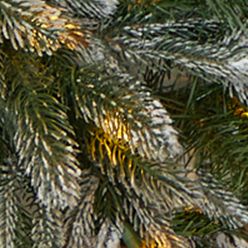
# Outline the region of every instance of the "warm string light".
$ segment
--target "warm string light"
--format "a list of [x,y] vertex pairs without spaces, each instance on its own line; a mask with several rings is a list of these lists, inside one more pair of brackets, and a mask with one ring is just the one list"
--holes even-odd
[[240,103],[240,101],[235,97],[233,97],[231,103],[228,107],[232,110],[234,115],[242,118],[248,118],[248,108]]

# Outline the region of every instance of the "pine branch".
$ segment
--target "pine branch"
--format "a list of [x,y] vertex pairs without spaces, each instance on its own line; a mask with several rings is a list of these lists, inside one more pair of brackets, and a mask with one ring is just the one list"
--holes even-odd
[[[17,189],[20,186],[16,184],[16,178],[14,173],[13,175],[14,169],[11,176],[11,169],[7,168],[11,165],[8,166],[1,165],[0,169],[1,171],[0,197],[0,213],[1,211],[0,220],[0,243],[1,247],[6,248],[14,248],[16,239],[16,231],[18,220],[18,210],[19,200],[16,194]],[[14,165],[10,166],[14,167]]]
[[177,139],[177,131],[171,126],[172,122],[168,114],[159,101],[152,97],[151,93],[137,81],[135,81],[131,78],[119,77],[115,79],[107,78],[103,81],[102,79],[94,78],[91,84],[85,84],[83,76],[79,76],[76,82],[72,82],[77,106],[86,122],[93,121],[97,127],[101,128],[107,134],[116,140],[121,139],[128,143],[131,149],[132,153],[138,152],[143,157],[162,161],[167,157],[175,157],[180,155],[182,149]]
[[[200,169],[197,174],[201,177],[200,179],[200,183],[202,186],[202,188],[205,193],[209,203],[208,202],[209,206],[206,210],[209,216],[217,216],[217,218],[225,223],[231,228],[235,228],[244,226],[244,224],[248,222],[248,208],[242,204],[241,204],[240,200],[235,197],[234,194],[225,189],[217,180],[215,180],[213,176],[202,169]],[[201,203],[206,205],[206,202]]]
[[[104,187],[104,194],[105,194],[108,189],[103,185],[99,186],[99,179],[92,175],[92,170],[84,170],[82,176],[81,186],[82,192],[82,196],[80,205],[76,208],[72,210],[67,211],[65,219],[65,226],[67,237],[66,247],[78,248],[83,246],[84,247],[119,247],[120,241],[122,234],[122,226],[115,217],[113,225],[111,222],[111,218],[114,216],[109,216],[108,211],[108,206],[100,202],[96,203],[95,200],[100,201],[100,199],[96,197],[99,196],[98,187]],[[106,210],[100,211],[97,207],[97,203],[100,203],[99,207]],[[105,198],[105,196],[103,195],[100,196]],[[110,201],[108,204],[112,205]]]
[[[32,184],[37,192],[38,198],[47,206],[53,205],[62,207],[75,205],[79,196],[79,188],[77,183],[77,179],[80,172],[77,166],[77,162],[74,149],[76,144],[69,136],[74,134],[67,121],[65,111],[61,105],[52,97],[46,94],[42,91],[33,89],[33,92],[23,88],[17,93],[18,97],[14,111],[18,112],[17,121],[18,124],[16,134],[14,138],[16,149],[19,155],[19,163],[24,165],[26,170],[26,174],[32,176]],[[27,124],[32,129],[25,129]]]
[[[202,45],[200,41],[192,39],[193,36],[189,37],[182,37],[185,32],[184,27],[188,28],[197,25],[197,21],[188,20],[188,24],[183,23],[181,28],[177,28],[176,34],[175,32],[175,25],[181,26],[180,21],[178,24],[174,23],[166,25],[153,24],[148,27],[148,34],[143,34],[147,29],[146,27],[142,27],[135,29],[127,28],[128,33],[135,37],[135,38],[124,37],[119,40],[130,50],[126,50],[126,54],[139,60],[154,60],[161,59],[165,61],[169,61],[176,65],[181,67],[193,74],[209,82],[213,82],[222,83],[225,87],[229,87],[232,97],[232,90],[234,89],[241,100],[247,103],[247,98],[246,91],[247,85],[245,80],[247,73],[245,65],[246,65],[246,57],[245,48],[246,36],[242,31],[236,30],[231,34],[227,32],[216,44],[205,42]],[[168,34],[169,31],[175,34],[176,36]],[[155,35],[149,37],[149,32]]]
[[[200,184],[210,204],[207,210],[209,216],[215,216],[226,226],[230,228],[239,227],[243,226],[247,221],[247,210],[246,201],[240,201],[235,196],[239,196],[242,200],[246,197],[240,197],[242,191],[246,192],[246,180],[242,175],[246,169],[246,148],[246,133],[244,123],[247,121],[241,119],[235,113],[237,106],[233,109],[232,104],[233,100],[228,98],[228,94],[223,94],[221,87],[214,87],[198,84],[192,92],[186,91],[184,101],[188,102],[186,107],[182,110],[184,123],[181,122],[181,126],[185,133],[185,137],[191,137],[187,139],[189,150],[194,151],[193,160],[190,164],[194,164],[195,167],[199,168],[199,172],[196,173]],[[212,206],[211,205],[218,206],[219,210]],[[202,202],[201,205],[206,205],[206,202]]]
[[1,30],[0,39],[1,43],[3,43],[5,39],[10,40],[14,49],[22,48],[27,49],[32,52],[37,52],[41,57],[44,51],[49,55],[64,45],[70,49],[74,49],[81,45],[86,46],[88,42],[85,33],[81,31],[78,23],[74,20],[65,16],[63,12],[63,9],[54,7],[47,4],[42,0],[34,0],[36,1],[26,0],[21,2],[16,0],[12,0],[10,1],[1,1],[0,6],[0,32]]
[[[55,206],[63,207],[76,205],[79,195],[79,187],[77,180],[80,173],[76,156],[76,151],[77,145],[73,138],[74,134],[72,127],[70,126],[66,112],[66,107],[59,103],[57,99],[49,94],[48,87],[50,83],[44,72],[40,71],[40,68],[34,67],[37,65],[32,63],[32,58],[29,59],[30,65],[22,71],[13,66],[8,70],[17,71],[12,80],[12,89],[8,93],[8,100],[6,106],[6,111],[7,119],[11,120],[12,127],[13,125],[15,130],[9,130],[5,127],[6,132],[10,134],[10,139],[14,141],[15,152],[18,154],[18,164],[25,168],[25,174],[31,176],[31,183],[35,190],[39,199],[42,203],[48,207]],[[36,82],[28,80],[36,78]],[[28,70],[31,64],[32,70]]]
[[214,13],[219,19],[223,20],[223,19],[233,28],[239,27],[244,28],[243,21],[243,20],[246,16],[248,5],[247,7],[247,2],[244,0],[239,0],[234,2],[221,0],[207,0],[206,3],[210,11]]
[[31,236],[33,243],[33,244],[32,248],[40,248],[44,247],[49,248],[59,248],[63,247],[64,243],[63,226],[62,217],[62,213],[58,210],[53,209],[42,206],[40,206],[40,207],[36,212],[34,216],[33,223],[33,227],[32,231]]
[[[156,207],[156,208],[148,203],[144,202],[141,195],[139,196],[132,192],[129,196],[125,195],[125,199],[123,201],[123,208],[128,219],[134,228],[134,229],[144,241],[148,245],[155,241],[156,244],[160,244],[162,248],[163,247],[191,247],[189,243],[182,237],[175,235],[174,231],[170,227],[168,219],[166,219],[165,212],[164,213]],[[128,187],[130,194],[130,188]]]
[[4,50],[0,50],[0,86],[1,98],[4,99],[4,96],[6,92],[6,88],[7,88],[5,75],[6,71],[5,70],[6,56],[4,52],[2,51]]
[[65,245],[66,248],[71,248],[88,247],[86,248],[96,247],[97,240],[95,223],[96,215],[94,211],[95,197],[95,192],[97,188],[99,183],[97,178],[91,175],[92,171],[88,170],[84,170],[82,173],[81,188],[81,192],[82,192],[79,206],[73,209],[66,212],[65,221],[66,244]]
[[[114,190],[110,190],[107,186],[102,186],[102,193],[98,193],[97,202],[99,202],[99,212],[106,212],[114,219],[128,220],[132,224],[142,239],[147,240],[148,243],[153,241],[164,245],[173,244],[177,247],[185,247],[187,242],[183,239],[179,237],[175,238],[172,229],[170,229],[170,221],[168,216],[173,209],[180,206],[191,204],[191,198],[193,195],[187,187],[182,178],[175,176],[168,165],[154,164],[148,164],[132,156],[129,148],[120,142],[115,144],[112,148],[113,143],[105,137],[101,136],[97,133],[92,132],[93,143],[89,140],[85,143],[89,144],[89,152],[93,152],[92,157],[96,162],[100,162],[100,168],[101,174],[106,175],[107,180],[112,186],[108,186]],[[113,199],[115,199],[113,203],[108,202],[108,194],[111,194]],[[105,208],[114,208],[114,210],[105,210]],[[177,180],[177,184],[172,182]],[[94,140],[96,136],[98,141]],[[159,178],[163,175],[163,179]],[[198,197],[196,193],[195,197]]]
[[109,220],[105,220],[102,225],[100,230],[98,234],[97,247],[104,247],[119,248],[120,246],[120,240],[122,236],[122,230],[117,229],[115,225],[112,224]]
[[[104,136],[100,138],[98,134],[92,132],[92,136],[97,137],[98,141],[93,138],[93,142],[89,141],[90,151],[94,151],[91,158],[100,160],[102,173],[107,175],[110,181],[116,185],[116,180],[124,186],[125,186],[125,192],[129,192],[131,198],[134,194],[138,196],[142,195],[142,199],[149,205],[157,206],[160,211],[165,211],[158,216],[166,215],[169,212],[178,207],[187,206],[197,206],[199,207],[212,218],[219,219],[223,219],[224,223],[230,223],[229,227],[240,225],[240,217],[245,224],[247,216],[247,211],[233,195],[226,191],[222,191],[222,196],[218,194],[218,183],[213,184],[213,190],[212,194],[216,195],[219,199],[224,197],[228,197],[228,200],[222,204],[217,202],[209,195],[210,191],[206,189],[207,185],[200,186],[204,182],[204,178],[206,175],[201,174],[199,181],[191,180],[187,181],[187,171],[179,170],[175,170],[173,171],[169,164],[164,165],[158,164],[145,164],[144,161],[136,161],[128,152],[128,148],[119,143],[119,147],[113,144]],[[226,209],[225,204],[228,202],[232,202],[238,208],[243,209],[236,217],[234,212]],[[209,176],[209,180],[213,181],[213,176]],[[228,211],[225,217],[225,211]]]
[[[246,126],[246,119],[242,117],[242,110],[245,111],[245,106],[241,107],[240,105],[236,106],[232,106],[233,103],[231,99],[225,99],[228,113],[224,113],[222,105],[218,107],[209,105],[209,109],[220,109],[216,112],[219,114],[214,113],[207,117],[205,111],[198,110],[194,118],[193,116],[192,123],[187,117],[188,127],[183,127],[188,133],[191,128],[191,139],[189,141],[190,145],[194,141],[196,149],[196,155],[200,156],[198,166],[203,166],[210,170],[216,177],[230,188],[236,191],[236,195],[245,199],[247,184],[247,180],[245,176],[247,168],[246,166],[247,156],[246,148],[247,144],[246,140],[247,135]],[[218,96],[212,94],[203,100],[198,102],[199,108],[205,102],[210,100],[213,103]],[[211,164],[201,164],[207,156]],[[203,120],[202,126],[197,125],[197,120]],[[235,114],[236,110],[241,110],[240,114]],[[221,171],[221,176],[217,173]],[[210,141],[209,137],[213,137]]]
[[25,245],[31,245],[30,239],[26,238],[30,235],[31,229],[31,216],[25,209],[26,202],[24,201],[25,197],[26,189],[25,191],[26,181],[22,177],[20,169],[16,165],[15,159],[8,158],[0,167],[1,176],[0,195],[0,201],[1,215],[0,220],[1,224],[0,237],[0,241],[1,247],[5,248],[10,247],[21,247]]
[[[217,181],[213,175],[227,177],[222,172],[230,173],[225,180],[232,181],[231,163],[236,169],[238,193],[245,191],[246,159],[246,123],[238,123],[231,118],[227,122],[220,118],[215,123],[206,118],[208,111],[201,111],[209,108],[217,114],[214,118],[222,113],[217,106],[212,107],[213,98],[202,105],[208,93],[196,96],[197,81],[204,82],[205,89],[209,84],[217,83],[236,92],[240,99],[247,103],[247,70],[246,33],[247,25],[243,20],[247,7],[243,0],[238,0],[234,3],[223,0],[191,1],[115,0],[48,0],[1,0],[0,5],[0,91],[0,163],[5,164],[5,157],[16,157],[16,165],[0,166],[0,239],[4,246],[13,247],[42,248],[120,247],[123,240],[130,247],[194,247],[191,240],[201,245],[207,240],[203,237],[200,241],[191,235],[209,235],[214,230],[208,226],[195,232],[188,229],[200,226],[192,224],[191,219],[185,219],[181,234],[175,233],[172,223],[174,212],[189,208],[208,216],[207,224],[217,222],[217,228],[233,229],[248,223],[248,208],[243,204],[247,201],[245,196],[240,200],[234,196],[231,189]],[[164,83],[164,74],[176,68],[185,73],[196,76],[191,91],[177,93],[166,91],[167,96],[171,94],[174,100],[169,103],[155,97],[152,91],[141,83],[147,68],[152,68],[160,83]],[[172,109],[171,113],[185,115],[177,126],[182,128],[185,136],[182,142],[167,109]],[[129,227],[138,236],[133,243],[126,233]],[[184,98],[179,108],[174,106],[178,96]],[[212,247],[220,245],[219,240],[213,238]],[[224,136],[223,145],[216,141]],[[227,111],[228,107],[223,102],[222,107]],[[232,230],[232,236],[236,243],[240,241],[235,238]],[[242,118],[248,114],[244,111]],[[206,138],[209,133],[214,135]],[[149,81],[151,77],[144,77]]]
[[[71,0],[73,1],[66,0],[64,4],[63,2],[63,7],[64,7],[70,11],[74,16],[79,16],[85,18],[100,20],[108,17],[114,13],[116,9],[116,5],[118,4],[118,0]],[[57,4],[62,4],[57,0],[53,0],[59,3]]]
[[178,20],[188,18],[189,16],[194,17],[200,17],[206,19],[212,18],[216,20],[223,21],[229,26],[233,29],[238,28],[244,28],[243,22],[247,17],[247,10],[248,6],[245,0],[230,1],[220,0],[205,0],[201,1],[193,0],[161,0],[157,1],[149,0],[144,0],[140,1],[122,1],[132,5],[132,8],[139,6],[139,9],[135,12],[141,11],[145,8],[149,10],[153,15],[155,20],[175,19]]
[[215,246],[217,243],[218,247],[223,247],[233,248],[238,247],[247,248],[248,246],[248,242],[240,237],[234,234],[222,233],[218,233],[215,238],[216,240]]
[[33,244],[32,240],[30,239],[32,230],[32,224],[33,212],[37,205],[35,202],[35,195],[27,177],[26,177],[22,174],[24,174],[22,170],[20,170],[18,174],[17,181],[18,179],[18,197],[19,203],[18,216],[18,222],[16,228],[16,237],[15,247],[29,247],[31,248]]
[[[190,190],[187,190],[186,182],[182,176],[179,175],[183,172],[179,169],[177,170],[173,167],[176,167],[174,163],[167,161],[167,163],[156,163],[140,159],[137,155],[132,155],[128,145],[120,141],[114,141],[108,136],[98,130],[88,128],[90,133],[85,142],[88,149],[88,153],[92,160],[99,163],[101,174],[106,175],[109,181],[115,185],[120,183],[125,187],[125,191],[132,195],[130,191],[139,196],[142,195],[144,201],[148,204],[155,206],[166,214],[167,213],[177,206],[192,204],[190,199],[193,195]],[[172,182],[177,180],[177,184]]]
[[[92,150],[92,159],[100,163],[101,173],[107,176],[109,181],[116,187],[120,184],[126,189],[120,194],[131,200],[126,206],[130,205],[133,198],[140,199],[147,210],[152,205],[151,213],[146,215],[148,216],[166,216],[175,209],[185,206],[198,207],[210,218],[220,222],[229,228],[235,228],[240,227],[246,223],[248,214],[247,208],[230,192],[221,187],[220,183],[214,180],[213,175],[193,171],[189,171],[182,169],[175,169],[175,164],[159,164],[143,161],[131,155],[128,147],[121,143],[115,144],[105,137],[93,132],[92,135],[93,139],[86,142],[89,146],[89,154]],[[164,228],[170,226],[169,222],[166,218],[161,226]],[[130,221],[136,219],[134,216],[129,216]],[[138,226],[141,226],[141,223],[147,223],[142,220]],[[145,226],[144,230],[150,229]],[[239,211],[234,211],[234,209],[239,209]],[[160,217],[161,222],[163,217]]]

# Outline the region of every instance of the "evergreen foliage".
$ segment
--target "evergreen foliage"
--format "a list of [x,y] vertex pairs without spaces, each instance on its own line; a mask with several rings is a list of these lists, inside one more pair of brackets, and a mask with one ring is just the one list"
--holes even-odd
[[248,125],[248,82],[247,21],[248,5],[245,0],[228,1],[223,0],[17,0],[0,0],[0,220],[0,248],[118,248],[122,247],[139,248],[248,247],[246,240],[248,235],[248,153],[247,149]]

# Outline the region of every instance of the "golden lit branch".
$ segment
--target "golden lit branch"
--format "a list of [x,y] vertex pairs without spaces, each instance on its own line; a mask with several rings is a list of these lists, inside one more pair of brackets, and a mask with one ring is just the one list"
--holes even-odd
[[237,116],[243,118],[248,118],[248,109],[245,105],[240,102],[238,98],[234,97],[230,100],[232,100],[228,107],[232,111],[234,116]]
[[9,1],[0,1],[0,12],[1,16],[0,23],[0,41],[3,42],[3,38],[10,40],[14,49],[23,48],[30,50],[31,52],[36,51],[41,57],[44,52],[50,55],[63,46],[73,50],[82,47],[88,47],[90,33],[84,30],[82,30],[77,20],[67,17],[63,8],[50,6],[43,1],[38,1],[34,4],[27,2],[25,8],[21,5],[17,7],[13,0]]
[[158,233],[153,237],[147,240],[142,240],[140,248],[172,248],[177,247],[179,246],[175,245],[177,242],[180,243],[184,242],[185,246],[183,247],[188,248],[189,246],[188,241],[182,237],[171,234],[164,233],[160,232],[156,232]]
[[124,123],[122,119],[120,117],[118,113],[110,114],[109,112],[106,116],[106,118],[104,121],[104,131],[113,137],[118,140],[121,140],[127,142],[130,140],[130,131],[128,125],[128,123]]
[[100,162],[107,159],[111,164],[114,167],[118,165],[123,168],[127,162],[129,164],[130,167],[132,163],[132,159],[127,158],[127,154],[130,150],[126,142],[120,139],[119,140],[115,140],[108,134],[99,129],[93,128],[90,131],[90,135],[89,135],[87,140],[86,141],[88,153],[90,154],[92,159],[95,161],[100,160]]
[[87,38],[90,32],[82,31],[80,26],[78,22],[74,19],[69,18],[63,14],[63,9],[55,8],[48,5],[44,4],[42,11],[38,12],[32,20],[35,24],[43,29],[48,30],[52,30],[52,32],[57,38],[57,40],[53,40],[54,46],[58,45],[58,48],[62,44],[69,48],[73,50],[80,46],[88,47],[88,42]]

